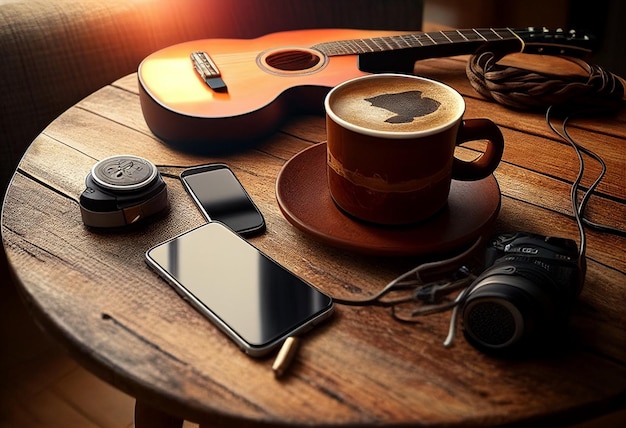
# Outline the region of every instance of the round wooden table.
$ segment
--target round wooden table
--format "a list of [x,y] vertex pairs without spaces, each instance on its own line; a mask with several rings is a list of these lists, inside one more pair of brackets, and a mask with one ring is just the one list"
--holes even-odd
[[[460,336],[451,349],[442,346],[448,327],[450,313],[424,317],[419,324],[397,323],[386,308],[338,306],[335,318],[306,335],[289,373],[278,381],[271,372],[272,358],[250,359],[144,264],[144,252],[152,246],[205,222],[176,177],[182,167],[218,161],[229,164],[266,217],[267,231],[250,241],[284,266],[337,298],[371,294],[396,276],[431,257],[363,255],[319,241],[292,226],[282,215],[275,197],[275,181],[284,163],[302,150],[326,139],[323,116],[297,116],[286,122],[279,132],[250,149],[227,155],[203,156],[180,152],[156,139],[146,127],[139,104],[136,75],[130,75],[93,94],[60,116],[32,144],[20,164],[7,193],[2,212],[2,238],[21,293],[36,320],[91,372],[138,399],[138,425],[157,414],[168,414],[176,425],[183,419],[209,424],[238,427],[278,425],[309,426],[486,426],[528,423],[567,425],[623,408],[626,396],[626,262],[626,238],[589,230],[588,235],[588,273],[584,288],[559,351],[530,358],[499,359],[477,351]],[[450,84],[466,97],[468,117],[489,117],[503,129],[506,145],[503,161],[495,173],[502,193],[502,206],[493,231],[519,230],[577,239],[577,229],[570,215],[569,188],[578,170],[576,156],[549,131],[541,113],[515,112],[478,97],[466,80],[464,57],[420,61],[415,71]],[[144,157],[158,165],[168,185],[171,211],[166,215],[125,230],[93,230],[82,225],[78,201],[87,174],[95,161],[123,152]],[[582,119],[575,122],[575,137],[607,159],[609,172],[588,210],[595,221],[625,226],[626,115],[623,110],[617,117]],[[590,174],[599,169],[590,164]]]

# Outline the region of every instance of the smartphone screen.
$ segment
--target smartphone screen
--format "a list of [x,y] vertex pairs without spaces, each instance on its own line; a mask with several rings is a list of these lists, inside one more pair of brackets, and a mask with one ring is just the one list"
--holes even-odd
[[238,233],[247,236],[262,232],[266,229],[264,219],[261,213],[231,170],[225,164],[212,164],[185,170],[181,175],[181,179],[185,187],[208,221],[219,221],[225,224]]
[[331,298],[271,259],[228,228],[217,222],[212,222],[156,246],[146,252],[146,261],[188,301],[235,341],[245,352],[253,356],[263,355],[271,350],[289,336],[301,333],[330,316],[333,309],[333,303]]

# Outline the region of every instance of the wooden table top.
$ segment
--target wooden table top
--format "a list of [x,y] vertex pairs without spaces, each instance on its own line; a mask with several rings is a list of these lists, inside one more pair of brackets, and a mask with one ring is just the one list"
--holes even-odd
[[[530,358],[497,359],[479,352],[459,336],[451,349],[441,346],[447,331],[450,313],[424,317],[419,325],[394,322],[387,308],[338,306],[334,319],[307,335],[287,377],[276,381],[271,370],[272,358],[251,359],[183,300],[143,262],[146,249],[205,222],[176,177],[165,177],[172,209],[166,216],[125,231],[96,231],[83,226],[77,202],[87,174],[96,161],[115,154],[131,153],[150,159],[164,172],[179,174],[182,167],[220,161],[232,168],[265,216],[268,231],[250,241],[283,265],[335,297],[350,297],[354,292],[371,293],[426,258],[365,256],[321,243],[294,228],[282,215],[275,197],[275,180],[284,163],[302,150],[326,139],[323,116],[295,116],[269,139],[244,152],[223,156],[200,156],[179,152],[157,140],[146,126],[139,103],[136,75],[127,76],[93,94],[56,119],[31,145],[10,185],[2,212],[2,241],[32,315],[84,365],[107,381],[151,406],[186,419],[234,426],[262,424],[374,426],[379,424],[430,426],[479,426],[538,421],[567,424],[623,407],[626,397],[626,238],[588,229],[588,269],[585,286],[573,313],[569,333],[559,353]],[[543,113],[516,112],[479,97],[470,86],[464,72],[466,57],[423,60],[416,65],[416,73],[449,83],[466,97],[467,117],[489,117],[501,127],[506,143],[503,160],[495,173],[503,197],[494,232],[518,230],[579,240],[568,193],[579,169],[576,154],[547,128]],[[608,163],[608,174],[589,204],[588,215],[594,221],[624,228],[626,216],[626,111],[615,116],[577,119],[570,131],[580,143],[601,155]],[[590,160],[583,184],[588,187],[600,169]]]

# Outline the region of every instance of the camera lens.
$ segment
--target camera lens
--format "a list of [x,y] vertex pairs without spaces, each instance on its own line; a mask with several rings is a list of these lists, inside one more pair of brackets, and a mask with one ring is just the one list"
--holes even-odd
[[528,293],[528,289],[535,289],[535,287],[521,276],[493,275],[483,279],[468,296],[463,309],[463,324],[465,334],[469,341],[480,347],[495,350],[504,350],[514,347],[521,342],[532,336],[538,321],[537,318],[543,310],[535,297]]
[[474,346],[482,351],[502,354],[542,352],[561,342],[570,310],[584,278],[584,257],[580,262],[575,241],[520,232],[498,235],[487,249],[484,262],[485,270],[466,290],[459,308],[465,337]]

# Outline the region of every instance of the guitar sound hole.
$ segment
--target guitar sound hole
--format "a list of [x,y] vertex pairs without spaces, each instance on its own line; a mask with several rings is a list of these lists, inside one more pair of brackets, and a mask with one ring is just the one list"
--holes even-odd
[[319,57],[310,52],[306,51],[291,50],[289,51],[281,51],[273,53],[267,56],[265,60],[269,66],[279,70],[288,71],[297,71],[310,69],[316,67],[321,61]]

